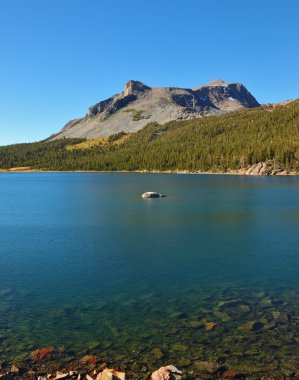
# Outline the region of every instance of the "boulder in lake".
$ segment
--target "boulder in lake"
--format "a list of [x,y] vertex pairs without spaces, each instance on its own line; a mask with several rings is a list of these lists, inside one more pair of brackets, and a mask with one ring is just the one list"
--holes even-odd
[[166,195],[155,192],[146,192],[142,194],[142,198],[146,199],[149,198],[157,198],[166,197]]

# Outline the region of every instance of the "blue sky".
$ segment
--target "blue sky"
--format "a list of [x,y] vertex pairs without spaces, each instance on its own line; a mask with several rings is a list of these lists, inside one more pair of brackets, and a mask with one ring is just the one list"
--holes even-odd
[[299,29],[298,24],[299,0],[253,0],[249,1],[231,0],[184,0],[126,0],[103,1],[98,0],[2,0],[0,6],[0,145],[40,140],[59,130],[70,119],[83,116],[89,106],[122,90],[125,82],[131,79],[139,80],[151,86],[170,86],[195,87],[216,78],[243,83],[261,103],[272,102],[299,97]]

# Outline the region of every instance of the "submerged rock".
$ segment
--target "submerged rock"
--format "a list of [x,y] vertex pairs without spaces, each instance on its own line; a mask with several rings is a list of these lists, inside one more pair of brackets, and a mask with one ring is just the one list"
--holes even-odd
[[205,323],[205,327],[207,331],[211,331],[215,330],[218,326],[217,323],[210,321],[206,321]]
[[100,373],[98,375],[96,379],[97,380],[125,380],[125,374],[124,372],[120,372],[113,369],[109,369],[107,368]]
[[181,380],[182,375],[182,371],[178,370],[175,366],[171,365],[167,365],[169,366],[159,368],[159,369],[152,373],[151,378],[151,380]]
[[250,321],[246,323],[243,326],[243,327],[245,330],[254,331],[258,331],[262,329],[264,325],[262,322],[258,321]]
[[222,376],[226,379],[240,379],[244,377],[244,376],[241,375],[237,370],[233,369],[229,369],[225,371]]
[[57,372],[56,375],[55,379],[57,380],[61,380],[66,379],[69,377],[69,373],[67,373]]
[[19,369],[16,365],[12,365],[11,369],[10,370],[11,373],[13,373],[17,374],[21,371]]
[[81,359],[81,363],[85,364],[89,364],[94,365],[100,361],[100,358],[94,355],[86,355]]
[[203,361],[195,361],[194,364],[195,368],[204,373],[214,374],[218,372],[222,367],[219,363],[215,362]]
[[44,347],[46,348],[41,348],[31,352],[30,357],[30,358],[32,361],[49,360],[51,357],[53,353],[54,349],[53,347]]
[[159,359],[163,358],[164,354],[159,348],[154,348],[151,352],[151,353],[155,359]]

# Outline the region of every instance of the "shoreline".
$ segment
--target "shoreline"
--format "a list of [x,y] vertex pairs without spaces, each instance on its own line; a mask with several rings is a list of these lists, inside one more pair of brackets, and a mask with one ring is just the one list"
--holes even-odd
[[271,380],[276,379],[287,380],[298,379],[298,372],[296,369],[287,371],[283,369],[273,370],[254,371],[254,369],[248,371],[240,369],[236,366],[226,365],[214,360],[208,360],[203,358],[195,360],[193,369],[189,371],[188,366],[184,365],[177,368],[175,363],[170,360],[157,360],[155,364],[150,364],[141,359],[139,363],[133,360],[129,363],[113,363],[93,354],[87,354],[80,358],[68,357],[68,359],[63,358],[61,350],[53,347],[43,347],[31,352],[27,358],[22,361],[17,361],[10,365],[1,362],[0,369],[0,379],[5,380],[114,380],[195,380],[199,379],[216,380],[253,380],[258,379]]
[[31,169],[12,168],[10,169],[0,169],[0,174],[15,173],[78,173],[124,173],[147,174],[169,174],[192,175],[229,175],[244,176],[248,177],[253,176],[274,177],[281,177],[298,176],[299,172],[295,171],[287,172],[283,171],[275,174],[271,174],[265,175],[266,174],[251,173],[247,174],[243,169],[235,170],[231,170],[226,172],[200,171],[193,171],[183,170],[179,171],[169,170],[161,171],[163,170],[113,170],[109,171],[95,170],[53,170]]

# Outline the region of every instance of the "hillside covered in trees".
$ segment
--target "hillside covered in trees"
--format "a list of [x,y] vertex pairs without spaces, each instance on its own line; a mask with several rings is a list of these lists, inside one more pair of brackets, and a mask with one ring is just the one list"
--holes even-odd
[[65,139],[24,144],[19,144],[0,147],[0,169],[8,169],[14,167],[29,167],[33,169],[50,170],[96,170],[103,171],[126,170],[145,170],[174,171],[179,170],[225,172],[230,169],[235,170],[248,167],[254,163],[272,161],[275,165],[290,171],[299,171],[299,100],[280,106],[268,106],[227,114],[223,116],[213,116],[185,121],[173,121],[163,125],[155,124],[149,124],[141,130],[135,133],[129,134],[120,133],[109,138],[85,141],[84,139]]

